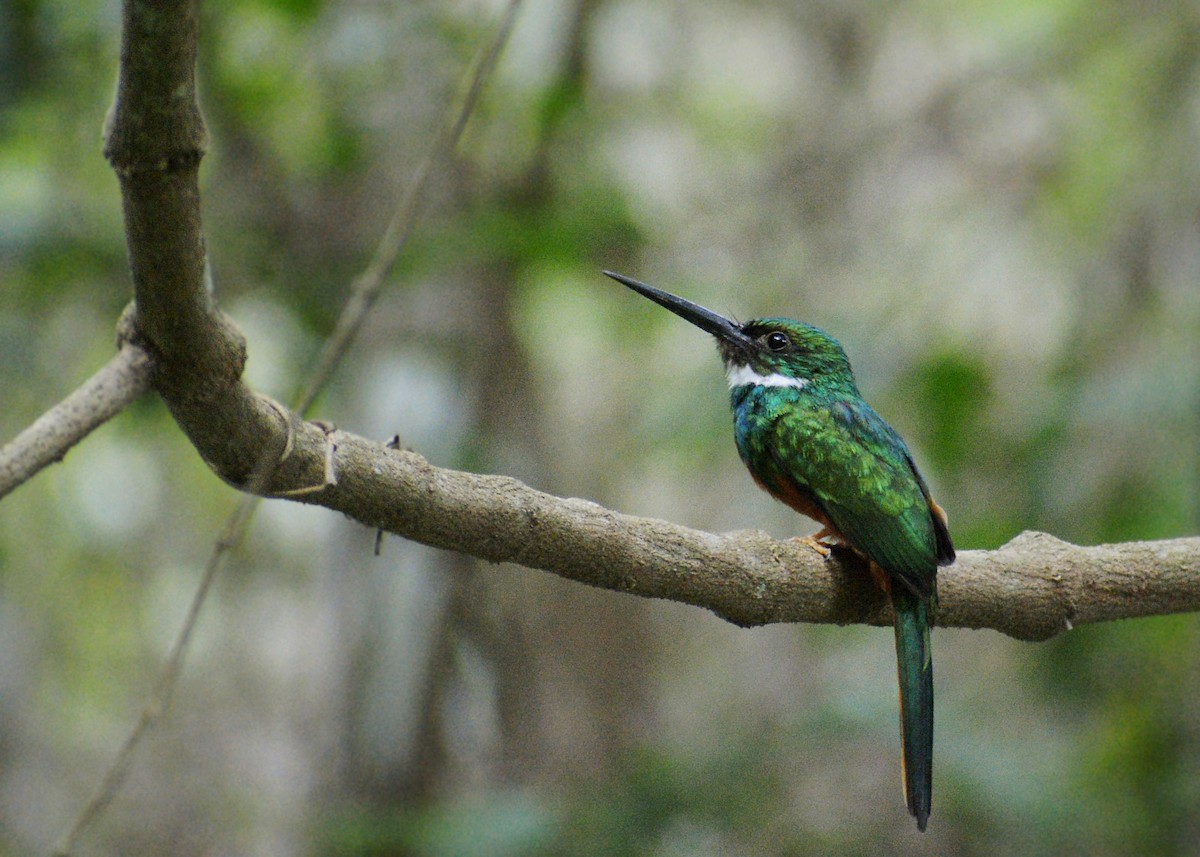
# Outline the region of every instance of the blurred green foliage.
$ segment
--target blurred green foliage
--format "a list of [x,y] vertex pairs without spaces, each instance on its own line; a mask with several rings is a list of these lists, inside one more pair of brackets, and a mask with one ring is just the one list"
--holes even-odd
[[[865,393],[913,445],[962,549],[996,547],[1027,528],[1081,543],[1166,538],[1200,529],[1200,125],[1200,6],[1181,3],[747,4],[583,0],[529,5],[453,163],[442,167],[409,251],[320,414],[357,433],[401,439],[437,464],[510,474],[547,490],[716,531],[759,526],[783,538],[806,526],[753,488],[733,453],[718,362],[706,338],[602,279],[600,268],[617,268],[739,317],[786,313],[826,327],[846,344]],[[389,539],[375,562],[371,533],[294,504],[269,504],[204,614],[171,717],[137,758],[127,789],[89,836],[84,853],[555,854],[1193,854],[1200,832],[1200,647],[1193,615],[1091,626],[1038,646],[960,630],[935,633],[939,719],[933,819],[922,839],[902,812],[889,634],[871,628],[733,628],[700,611],[579,588],[528,570],[484,567]],[[203,6],[201,91],[212,142],[203,172],[207,234],[221,303],[249,334],[251,383],[279,398],[298,386],[499,13],[495,3],[398,4],[260,0]],[[69,826],[129,728],[177,629],[232,491],[210,475],[157,401],[147,398],[4,502],[0,546],[0,853],[43,852]],[[117,186],[99,151],[119,51],[118,5],[60,0],[0,0],[0,343],[3,437],[10,438],[107,360],[128,288]]]

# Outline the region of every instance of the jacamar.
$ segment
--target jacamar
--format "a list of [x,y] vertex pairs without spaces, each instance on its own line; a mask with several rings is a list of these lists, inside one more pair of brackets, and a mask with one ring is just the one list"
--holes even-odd
[[839,342],[813,325],[785,318],[762,318],[740,324],[694,303],[622,275],[604,271],[609,276],[715,336],[730,386],[736,447],[756,483],[781,502],[820,523],[822,530],[801,540],[827,558],[832,547],[847,547],[864,559],[893,604],[899,680],[903,778],[907,807],[923,832],[930,812],[932,780],[933,690],[930,633],[936,607],[936,568],[953,563],[955,552],[942,508],[935,502],[903,439],[860,396],[847,356]]

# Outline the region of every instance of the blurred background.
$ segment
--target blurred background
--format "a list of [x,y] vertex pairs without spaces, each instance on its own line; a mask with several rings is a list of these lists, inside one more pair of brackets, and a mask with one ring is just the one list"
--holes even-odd
[[[735,455],[721,366],[709,337],[598,274],[609,266],[738,317],[789,314],[828,329],[846,345],[865,395],[910,441],[963,549],[998,547],[1026,528],[1080,543],[1168,538],[1200,531],[1200,5],[1183,2],[947,2],[530,0],[454,162],[437,172],[426,216],[363,336],[314,414],[380,441],[394,434],[439,466],[512,475],[540,489],[713,531],[760,527],[783,539],[815,528],[757,490]],[[790,626],[740,630],[699,609],[591,589],[517,566],[491,566],[389,537],[375,559],[372,532],[320,508],[266,503],[201,618],[171,715],[139,750],[126,788],[81,844],[82,855],[681,855],[1183,853],[1200,852],[1200,620],[1184,615],[1082,628],[1046,644],[1022,644],[988,631],[934,633],[938,702],[934,814],[922,837],[901,802],[892,635],[884,629]],[[250,338],[250,383],[282,400],[297,388],[502,7],[496,2],[249,0],[204,8],[200,86],[213,144],[202,171],[207,230],[220,301]],[[148,697],[235,493],[209,473],[151,395],[3,502],[0,535],[0,854],[45,853],[83,808]],[[120,47],[117,0],[0,0],[0,439],[8,440],[112,355],[115,320],[130,296],[117,185],[99,150]]]

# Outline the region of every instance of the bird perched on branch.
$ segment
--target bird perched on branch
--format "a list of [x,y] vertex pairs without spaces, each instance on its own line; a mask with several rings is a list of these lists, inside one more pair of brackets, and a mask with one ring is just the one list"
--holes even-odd
[[787,318],[763,318],[739,324],[697,304],[608,270],[604,273],[716,337],[729,382],[737,451],[756,482],[772,496],[821,524],[822,530],[801,540],[828,558],[831,546],[849,548],[867,561],[876,580],[890,598],[894,610],[900,701],[903,779],[907,808],[924,832],[930,812],[932,787],[933,691],[930,628],[935,618],[937,568],[954,562],[955,553],[943,511],[933,499],[904,440],[861,398],[846,354],[838,341],[814,326]]

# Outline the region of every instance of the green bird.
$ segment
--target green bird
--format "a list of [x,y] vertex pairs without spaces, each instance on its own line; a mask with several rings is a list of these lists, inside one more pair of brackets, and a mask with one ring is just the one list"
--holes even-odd
[[907,806],[922,831],[926,829],[932,794],[933,689],[930,631],[936,607],[937,567],[951,564],[956,556],[942,508],[935,502],[902,437],[865,402],[857,388],[849,361],[839,342],[815,326],[785,318],[763,318],[740,324],[684,299],[622,275],[604,273],[716,337],[730,386],[736,447],[756,483],[781,502],[820,523],[822,530],[801,540],[828,558],[831,546],[849,548],[869,562],[873,577],[890,597],[894,612],[900,698],[903,781]]

